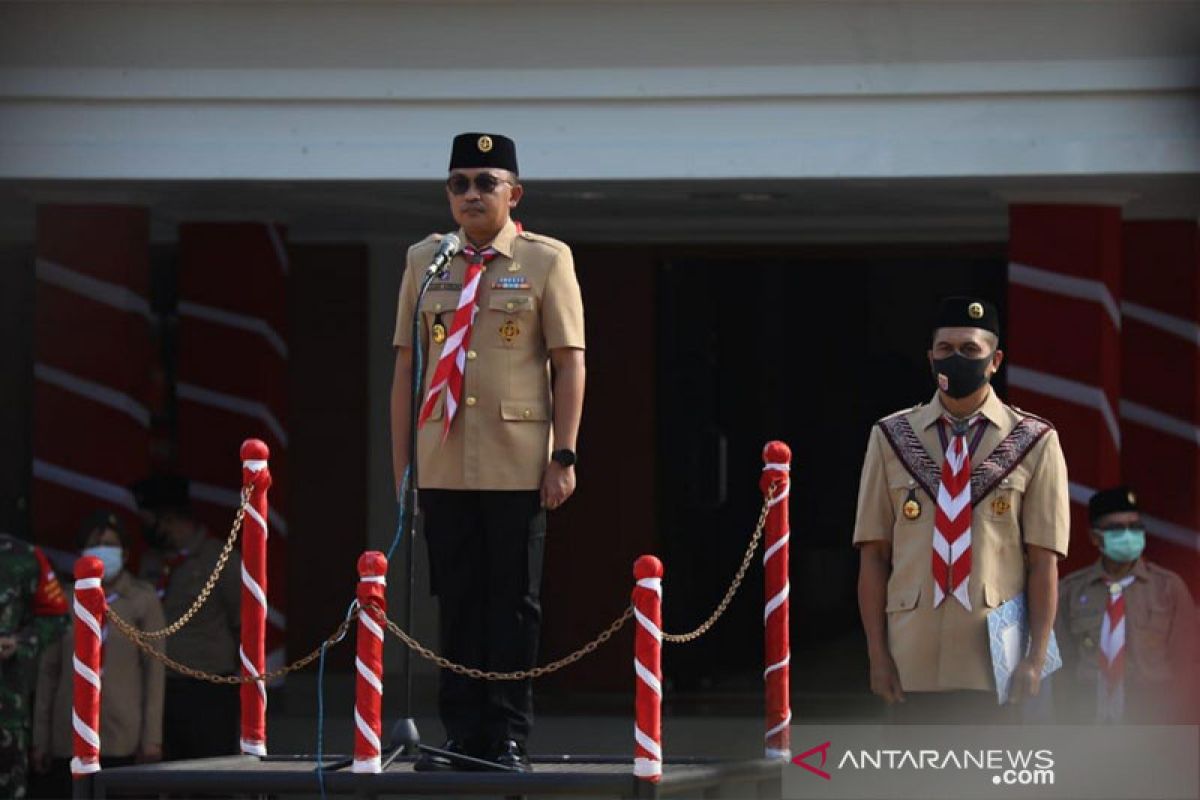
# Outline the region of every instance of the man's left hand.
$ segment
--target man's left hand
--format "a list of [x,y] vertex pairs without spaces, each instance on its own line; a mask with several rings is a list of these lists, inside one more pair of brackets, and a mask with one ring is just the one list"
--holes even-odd
[[17,639],[13,636],[4,636],[0,638],[0,660],[5,660],[12,656],[16,651],[17,647]]
[[565,502],[574,492],[576,485],[575,467],[564,467],[553,459],[548,465],[545,471],[540,492],[542,506],[549,510],[555,510]]
[[1011,689],[1009,695],[1009,702],[1015,704],[1019,703],[1030,697],[1036,697],[1040,691],[1042,664],[1027,656],[1017,666],[1012,675]]

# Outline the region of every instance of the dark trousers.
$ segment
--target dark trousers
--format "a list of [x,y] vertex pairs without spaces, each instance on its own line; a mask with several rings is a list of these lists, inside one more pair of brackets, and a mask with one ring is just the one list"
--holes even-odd
[[[528,669],[536,663],[541,619],[540,594],[546,521],[537,491],[473,491],[423,490],[420,495],[430,565],[432,590],[439,602],[439,636],[441,653],[454,662],[487,670],[510,671]],[[532,725],[532,681],[489,682],[440,671],[439,712],[448,737],[477,748],[506,738],[525,742]]]
[[179,677],[167,679],[164,700],[163,725],[163,742],[164,758],[168,760],[192,759],[237,754],[238,746],[240,701],[237,686],[207,683],[199,680]]

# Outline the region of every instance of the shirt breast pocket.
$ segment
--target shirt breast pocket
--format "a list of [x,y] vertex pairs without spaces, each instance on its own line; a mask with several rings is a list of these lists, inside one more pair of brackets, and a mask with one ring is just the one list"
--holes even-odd
[[440,354],[441,347],[452,326],[458,300],[458,294],[446,292],[431,292],[422,299],[421,309],[422,315],[422,324],[433,361],[436,362],[437,354]]
[[897,531],[918,525],[934,514],[933,502],[915,480],[906,474],[889,476],[888,486],[895,512],[895,523]]
[[1009,525],[1016,529],[1019,521],[1021,505],[1027,482],[1027,476],[1022,472],[1017,471],[1003,478],[984,501],[983,512],[992,523],[1002,526]]
[[536,300],[532,294],[501,292],[493,292],[487,300],[487,340],[491,345],[506,348],[521,348],[534,347],[539,338],[536,313]]

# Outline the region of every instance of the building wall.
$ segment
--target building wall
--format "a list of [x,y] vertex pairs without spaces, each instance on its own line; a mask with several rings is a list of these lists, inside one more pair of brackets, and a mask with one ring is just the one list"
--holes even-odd
[[447,132],[484,127],[509,132],[522,142],[522,159],[531,174],[554,178],[939,177],[982,175],[1180,174],[1200,171],[1200,104],[1196,103],[1200,6],[1175,3],[940,2],[914,3],[560,2],[536,3],[45,3],[6,5],[0,54],[0,178],[406,179],[439,175]]

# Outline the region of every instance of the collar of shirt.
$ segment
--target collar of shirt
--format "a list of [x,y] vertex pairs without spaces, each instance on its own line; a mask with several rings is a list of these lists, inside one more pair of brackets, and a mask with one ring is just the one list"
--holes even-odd
[[[1002,436],[1007,434],[1011,427],[1008,423],[1008,418],[1004,411],[1003,405],[993,390],[989,388],[988,394],[984,402],[976,412],[981,415],[998,428]],[[913,414],[912,423],[917,430],[922,431],[929,429],[944,415],[950,415],[941,402],[940,393],[936,392],[930,402]]]
[[[491,242],[478,248],[481,250],[488,246],[493,248],[502,255],[511,259],[513,255],[513,245],[518,234],[515,223],[510,218]],[[464,244],[471,243],[464,230],[460,228],[457,235]]]
[[[1094,583],[1106,583],[1110,581],[1104,569],[1102,560],[1099,559],[1086,569],[1084,584],[1087,585]],[[1144,559],[1139,558],[1130,573],[1136,577],[1138,581],[1148,581],[1150,578],[1149,572]]]

